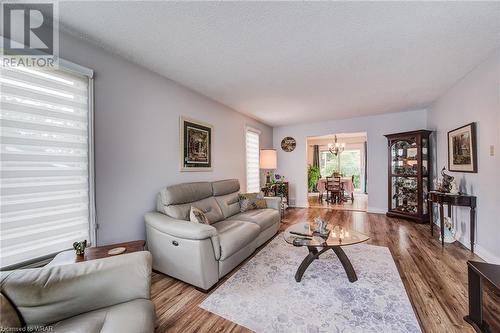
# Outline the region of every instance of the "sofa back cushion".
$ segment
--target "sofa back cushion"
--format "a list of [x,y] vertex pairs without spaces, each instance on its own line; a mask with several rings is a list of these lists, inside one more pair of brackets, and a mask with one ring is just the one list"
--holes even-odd
[[175,218],[185,220],[189,220],[189,211],[192,203],[211,197],[212,197],[212,183],[208,182],[193,182],[191,183],[185,183],[169,186],[162,189],[158,195],[157,200],[157,210],[160,212]]
[[185,183],[169,186],[161,190],[157,199],[157,210],[173,218],[188,221],[190,220],[189,214],[192,206],[197,208],[203,211],[211,224],[229,217],[239,212],[239,207],[238,194],[240,187],[238,179],[230,179],[213,182],[201,182]]
[[193,182],[191,183],[184,183],[170,186],[166,187],[161,190],[159,195],[161,204],[166,205],[173,205],[189,203],[201,200],[205,198],[209,197],[213,195],[212,188],[212,183],[208,182]]
[[212,185],[213,195],[216,196],[226,195],[232,193],[241,191],[240,190],[240,185],[238,180],[236,179],[226,179],[228,180],[224,180],[213,182]]
[[190,221],[189,213],[190,215],[191,206],[195,207],[201,210],[206,216],[210,224],[217,222],[224,219],[221,209],[217,203],[214,197],[209,197],[198,201],[182,204],[164,206],[164,213],[171,217],[176,219]]
[[240,211],[239,199],[238,194],[239,194],[240,186],[238,179],[230,179],[214,182],[212,183],[213,193],[217,202],[221,209],[224,218],[227,218],[236,214]]

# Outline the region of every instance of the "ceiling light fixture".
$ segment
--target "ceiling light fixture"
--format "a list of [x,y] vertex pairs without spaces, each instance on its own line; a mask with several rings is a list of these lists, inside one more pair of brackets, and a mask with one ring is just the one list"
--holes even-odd
[[334,139],[334,143],[329,143],[328,146],[329,151],[336,156],[337,156],[344,151],[345,147],[345,143],[340,143],[340,145],[337,141],[337,137],[335,134]]

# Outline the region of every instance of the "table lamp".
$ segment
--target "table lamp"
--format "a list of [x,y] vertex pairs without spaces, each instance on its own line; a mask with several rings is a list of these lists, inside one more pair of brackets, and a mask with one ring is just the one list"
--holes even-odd
[[275,149],[261,149],[260,152],[260,158],[259,162],[260,166],[260,169],[267,170],[266,175],[266,184],[269,184],[271,181],[270,176],[271,178],[271,170],[273,170],[277,169],[277,153]]

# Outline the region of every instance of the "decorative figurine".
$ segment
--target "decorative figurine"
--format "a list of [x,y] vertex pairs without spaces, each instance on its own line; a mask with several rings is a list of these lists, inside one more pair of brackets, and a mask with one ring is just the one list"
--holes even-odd
[[456,190],[456,186],[457,185],[453,186],[454,182],[454,177],[449,175],[444,172],[446,169],[444,166],[441,171],[442,178],[441,182],[438,183],[438,188],[436,189],[440,192],[445,193],[450,193],[450,192],[454,186]]
[[[447,217],[444,217],[444,242],[447,243],[452,243],[456,241],[455,236],[456,232],[451,218]],[[441,236],[440,239],[441,241]]]
[[75,242],[73,243],[73,247],[75,250],[77,255],[79,256],[83,256],[85,251],[85,249],[87,246],[87,240],[86,240],[79,242]]
[[457,195],[455,194],[460,194],[460,192],[457,185],[455,179],[454,181],[453,179],[452,184],[450,191],[450,194]]
[[316,224],[316,230],[313,231],[317,233],[321,236],[328,236],[330,229],[329,231],[327,227],[328,225],[329,224],[322,219],[318,217],[317,216],[314,220],[314,221]]

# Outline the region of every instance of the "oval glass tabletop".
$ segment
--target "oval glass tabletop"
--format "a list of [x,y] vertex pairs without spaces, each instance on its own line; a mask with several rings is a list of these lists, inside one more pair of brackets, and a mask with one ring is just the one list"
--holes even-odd
[[287,243],[297,246],[328,247],[334,247],[351,245],[367,241],[369,237],[361,233],[351,229],[331,224],[327,225],[328,234],[324,235],[314,232],[310,222],[302,222],[289,226],[284,233],[284,238]]

